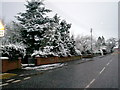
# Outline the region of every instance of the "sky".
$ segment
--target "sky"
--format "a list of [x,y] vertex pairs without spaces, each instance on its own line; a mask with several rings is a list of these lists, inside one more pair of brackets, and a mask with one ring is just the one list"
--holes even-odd
[[[44,1],[46,8],[48,8],[52,10],[52,13],[50,13],[50,16],[54,15],[57,13],[60,17],[61,19],[65,19],[67,22],[72,24],[72,26],[70,30],[71,34],[76,35],[74,36],[83,35],[91,35],[90,31],[91,27],[93,31],[93,33],[92,33],[94,37],[104,36],[106,40],[107,39],[113,37],[118,38],[118,0],[44,0]],[[0,18],[3,18],[7,24],[9,22],[12,20],[17,20],[13,17],[16,16],[18,12],[23,12],[25,11],[25,7],[24,4],[26,3],[25,0],[2,0],[2,2],[0,2],[0,10],[2,14],[0,14]]]

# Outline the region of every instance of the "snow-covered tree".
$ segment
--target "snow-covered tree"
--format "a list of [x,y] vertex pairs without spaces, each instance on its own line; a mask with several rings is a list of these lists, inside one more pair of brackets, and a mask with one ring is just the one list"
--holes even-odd
[[72,55],[80,55],[82,53],[79,53],[75,50],[77,50],[75,43],[74,36],[72,35],[70,39],[70,43],[68,48],[69,48],[71,56]]
[[102,35],[102,45],[107,45],[105,43],[105,39]]
[[9,57],[10,60],[18,60],[18,56],[19,57],[23,58],[24,57],[26,53],[25,46],[19,43],[15,43],[17,44],[13,44],[1,45],[0,48],[0,55],[3,57]]
[[5,25],[5,36],[1,38],[1,41],[2,45],[13,44],[18,43],[22,43],[21,31],[20,33],[21,29],[21,26],[18,24],[14,22],[11,22]]
[[91,47],[90,48],[91,43],[91,39],[90,36],[78,36],[76,39],[76,43],[80,45],[78,46],[82,46],[80,47],[82,48],[78,47],[81,51],[85,51],[90,49]]
[[107,50],[108,52],[112,52],[114,47],[116,46],[116,39],[112,37],[113,38],[109,38],[106,42],[107,46]]
[[[62,49],[63,51],[62,46],[63,48],[62,43],[61,36],[59,31],[60,25],[59,24],[59,20],[57,15],[57,13],[54,17],[49,19],[48,28],[47,29],[43,35],[43,41],[42,39],[43,44],[42,48],[39,49],[42,50],[44,52],[48,53],[48,56],[56,56],[61,55],[62,57]],[[47,52],[48,51],[50,52]]]
[[25,46],[22,42],[21,33],[20,34],[21,28],[22,27],[18,24],[14,22],[9,22],[11,23],[4,24],[5,30],[5,32],[4,37],[1,37],[0,42],[1,43],[0,50],[0,56],[7,57],[9,57],[10,60],[17,60],[19,56],[20,57],[23,58],[25,55],[26,49],[25,51]]
[[57,16],[57,14],[53,17],[51,18],[47,16],[47,13],[52,11],[50,10],[45,8],[45,7],[42,1],[37,0],[33,0],[31,1],[27,1],[26,7],[26,11],[23,13],[19,13],[19,16],[18,14],[17,18],[22,28],[21,33],[23,39],[23,43],[27,46],[27,54],[32,54],[32,56],[38,55],[41,56],[45,57],[48,56],[69,56],[77,54],[73,51],[75,51],[75,47],[74,41],[72,36],[70,39],[70,34],[69,30],[71,26],[71,24],[66,24],[68,23],[64,20],[60,21],[60,17]]
[[39,50],[40,45],[41,46],[44,32],[47,30],[48,26],[48,20],[49,20],[46,14],[49,12],[51,12],[51,10],[45,8],[45,6],[42,1],[37,0],[33,0],[31,1],[27,1],[27,4],[25,5],[26,7],[26,11],[22,13],[19,13],[18,17],[17,15],[16,17],[22,26],[22,36],[24,39],[23,38],[23,43],[27,45],[27,52],[29,53],[33,53],[34,50]]
[[68,23],[64,20],[63,19],[60,23],[60,30],[59,28],[61,36],[61,41],[62,39],[63,43],[65,49],[64,50],[68,56],[71,56],[70,51],[71,44],[70,39],[70,33],[69,29],[71,28],[71,24],[66,24]]
[[99,49],[100,49],[100,48],[102,45],[102,41],[101,37],[98,37],[96,44],[96,48]]
[[70,39],[70,37],[68,33],[67,40],[66,39],[66,34],[67,34],[65,30],[66,30],[66,27],[68,31],[68,27],[63,25],[65,25],[66,24],[67,26],[67,23],[62,21],[61,23],[60,20],[60,19],[57,15],[57,13],[53,18],[49,18],[48,27],[44,34],[42,35],[44,36],[42,42],[43,46],[42,44],[42,47],[39,48],[42,52],[47,53],[47,56],[67,56],[71,53],[68,51],[70,51],[67,45],[68,42],[71,42],[69,41]]
[[[81,35],[83,36],[78,35],[75,40],[76,48],[82,52],[82,54],[84,54],[88,52],[90,53],[91,51],[91,36],[85,35],[86,36]],[[95,49],[95,45],[96,41],[94,37],[92,39],[92,48],[93,52]]]
[[106,46],[105,38],[102,36],[103,37],[98,37],[96,44],[95,44],[97,49],[99,50],[102,46]]

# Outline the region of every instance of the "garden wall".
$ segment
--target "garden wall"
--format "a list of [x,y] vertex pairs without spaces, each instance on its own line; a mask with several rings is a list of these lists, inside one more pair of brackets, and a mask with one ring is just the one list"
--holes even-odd
[[2,64],[1,68],[2,68],[0,71],[1,72],[7,72],[8,70],[12,70],[21,68],[21,59],[20,58],[17,60],[10,61],[8,58],[2,58],[1,60],[0,58],[1,62],[1,66]]
[[49,57],[45,58],[39,57],[35,57],[35,65],[42,65],[47,64],[58,63],[70,61],[74,60],[78,60],[82,58],[81,56],[73,56],[69,57]]
[[83,55],[82,58],[93,58],[95,56],[93,55],[89,54],[87,55]]

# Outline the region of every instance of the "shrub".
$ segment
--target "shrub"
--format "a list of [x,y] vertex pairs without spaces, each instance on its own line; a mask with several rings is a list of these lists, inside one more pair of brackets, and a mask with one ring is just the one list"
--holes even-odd
[[9,60],[16,60],[19,58],[17,57],[22,57],[22,59],[25,55],[26,50],[25,49],[23,46],[18,44],[19,45],[15,44],[10,44],[8,45],[2,45],[0,48],[0,50],[2,57],[9,57]]

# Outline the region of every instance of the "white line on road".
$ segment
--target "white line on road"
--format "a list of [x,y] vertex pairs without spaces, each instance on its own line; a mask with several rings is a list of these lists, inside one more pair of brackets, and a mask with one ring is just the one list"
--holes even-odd
[[89,88],[89,85],[88,85],[84,88]]
[[30,79],[32,77],[27,77],[25,78],[23,79],[25,80]]
[[106,65],[108,66],[112,61],[111,59]]
[[89,88],[91,84],[96,80],[94,79],[84,88]]
[[20,80],[15,80],[17,81],[13,81],[12,83],[16,83],[22,81]]
[[96,80],[94,79],[89,83],[91,84]]
[[[90,86],[96,79],[94,79],[84,88],[89,88]],[[105,66],[100,72],[98,76],[97,77],[107,68]],[[108,66],[112,61],[111,59],[106,65]]]
[[105,70],[105,66],[100,72],[100,74]]
[[0,87],[3,86],[5,86],[9,84],[7,83],[3,84],[1,84]]
[[106,65],[108,66],[110,64],[109,61]]
[[10,82],[16,79],[9,79],[11,80],[7,80],[6,82]]

